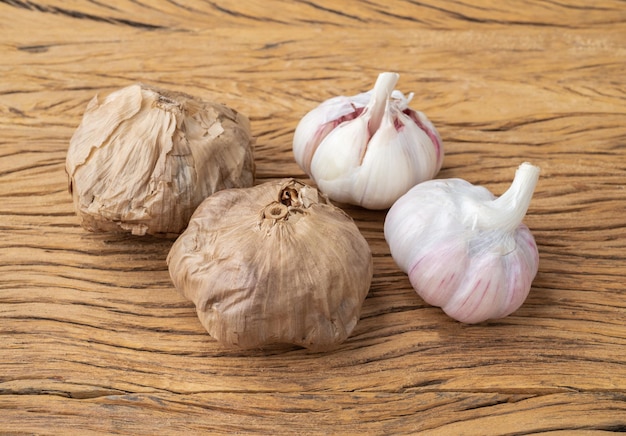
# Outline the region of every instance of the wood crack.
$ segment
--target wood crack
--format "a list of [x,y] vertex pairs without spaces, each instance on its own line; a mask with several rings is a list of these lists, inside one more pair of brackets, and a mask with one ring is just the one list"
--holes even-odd
[[[146,30],[151,30],[164,29],[164,26],[158,25],[122,18],[104,17],[96,15],[59,7],[43,5],[26,0],[0,0],[0,3],[4,3],[13,7],[50,14],[61,15],[72,18],[90,20],[92,21],[118,25],[123,25]],[[33,46],[35,51],[46,47],[44,46]]]

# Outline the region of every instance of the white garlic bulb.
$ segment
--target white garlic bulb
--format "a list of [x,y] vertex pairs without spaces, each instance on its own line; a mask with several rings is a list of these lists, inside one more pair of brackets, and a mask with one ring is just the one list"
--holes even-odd
[[370,209],[385,209],[417,183],[433,178],[441,168],[443,160],[442,141],[437,131],[425,115],[408,107],[412,93],[405,97],[403,93],[394,89],[399,77],[396,73],[385,72],[380,74],[373,90],[350,97],[340,96],[325,101],[302,118],[294,132],[293,151],[296,162],[315,181],[319,188],[333,200],[358,205]]
[[211,336],[226,345],[242,348],[263,347],[274,344],[294,344],[314,350],[326,350],[336,347],[349,336],[359,319],[361,307],[370,287],[373,271],[372,255],[368,244],[351,218],[316,189],[292,179],[284,179],[265,183],[248,188],[222,190],[203,201],[192,217],[188,227],[172,246],[167,261],[173,284],[184,296],[195,303],[199,319]]
[[91,231],[129,232],[136,235],[177,235],[185,228],[195,208],[208,196],[221,189],[252,186],[254,180],[253,139],[247,117],[222,104],[200,100],[186,94],[160,89],[142,84],[135,84],[116,91],[104,98],[94,97],[86,108],[82,121],[70,141],[66,162],[69,190],[73,197],[75,208],[83,227]]
[[440,307],[451,317],[464,323],[475,323],[504,317],[516,311],[525,300],[538,269],[539,258],[536,243],[529,229],[522,221],[528,209],[539,175],[539,168],[528,163],[524,163],[518,168],[512,186],[498,199],[484,187],[475,186],[462,179],[430,180],[417,185],[403,196],[390,208],[384,223],[384,234],[393,258],[401,269],[407,274],[414,289],[429,304]]

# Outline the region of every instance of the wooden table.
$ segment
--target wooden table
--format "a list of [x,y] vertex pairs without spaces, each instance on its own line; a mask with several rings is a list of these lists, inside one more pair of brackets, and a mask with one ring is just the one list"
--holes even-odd
[[[507,435],[533,433],[565,434],[626,431],[626,3],[617,0],[519,1],[286,1],[165,1],[7,0],[0,2],[0,349],[0,433],[5,434],[169,434],[182,433]],[[508,187],[516,167],[525,159],[541,167],[541,177],[525,221],[534,233],[541,256],[539,271],[525,305],[508,318],[477,325],[462,325],[420,299],[391,258],[381,230],[385,212],[346,207],[371,245],[374,256],[374,279],[359,322],[351,337],[336,351],[319,354],[296,348],[246,352],[224,349],[202,329],[193,306],[173,289],[165,262],[172,240],[89,233],[80,228],[68,191],[64,168],[68,143],[90,99],[139,81],[222,102],[250,116],[256,143],[257,182],[288,176],[306,178],[291,155],[292,132],[300,118],[324,99],[368,90],[381,70],[401,73],[398,89],[416,94],[411,106],[427,113],[443,137],[447,157],[438,178],[460,177],[500,194]]]

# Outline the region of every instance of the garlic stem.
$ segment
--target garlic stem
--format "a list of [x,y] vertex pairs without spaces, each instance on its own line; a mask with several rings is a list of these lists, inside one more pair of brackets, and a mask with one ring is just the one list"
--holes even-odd
[[387,72],[379,74],[373,90],[373,95],[368,105],[368,110],[371,113],[368,125],[368,130],[370,137],[377,131],[380,126],[389,99],[399,78],[399,74]]
[[527,212],[536,185],[538,180],[540,169],[527,162],[523,162],[516,171],[514,179],[509,189],[498,198],[486,204],[484,208],[479,208],[478,213],[477,222],[478,226],[482,228],[501,229],[505,231],[513,231],[519,226]]
[[281,219],[287,216],[289,210],[287,206],[279,202],[272,202],[266,206],[263,210],[263,218],[276,220]]

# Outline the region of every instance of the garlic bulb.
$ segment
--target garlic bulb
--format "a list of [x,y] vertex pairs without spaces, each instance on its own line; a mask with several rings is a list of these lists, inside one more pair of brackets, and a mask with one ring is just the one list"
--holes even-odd
[[400,75],[386,72],[380,74],[372,91],[349,97],[342,96],[329,99],[305,115],[299,123],[294,134],[293,151],[296,162],[315,181],[319,188],[333,200],[362,206],[369,209],[382,209],[390,207],[394,201],[418,183],[433,178],[441,168],[443,160],[442,141],[437,131],[424,114],[407,107],[414,94],[405,97],[400,91],[393,91]]
[[372,256],[368,244],[351,218],[316,190],[291,178],[246,188],[223,190],[206,199],[193,214],[188,227],[174,243],[167,258],[170,274],[175,287],[188,299],[194,302],[199,319],[211,336],[224,344],[241,348],[252,348],[275,344],[293,344],[316,350],[325,350],[335,347],[347,338],[358,321],[362,304],[368,292],[373,272]]
[[185,94],[162,90],[141,84],[136,84],[114,92],[102,100],[95,96],[87,107],[81,123],[71,139],[66,161],[69,190],[72,194],[77,214],[81,217],[83,227],[91,231],[130,232],[137,235],[152,234],[178,234],[185,228],[192,213],[204,198],[221,189],[251,186],[254,180],[253,143],[248,118],[221,104],[202,101]]
[[539,168],[524,162],[517,171],[512,185],[501,197],[495,198],[486,188],[472,185],[462,179],[433,180],[424,182],[411,189],[390,208],[384,223],[384,233],[393,258],[401,269],[407,274],[414,289],[429,304],[440,307],[452,318],[467,323],[474,323],[507,316],[519,308],[525,300],[538,269],[539,260],[537,246],[529,229],[522,221],[529,206],[539,176]]

